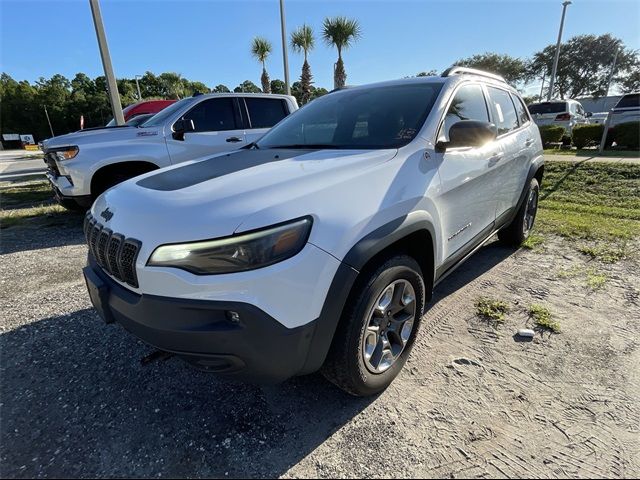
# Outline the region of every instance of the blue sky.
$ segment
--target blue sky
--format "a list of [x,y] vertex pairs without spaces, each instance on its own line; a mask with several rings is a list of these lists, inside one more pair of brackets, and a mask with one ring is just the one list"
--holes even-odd
[[[428,69],[442,70],[459,58],[490,51],[525,57],[555,41],[561,12],[561,0],[461,1],[385,1],[353,0],[347,1],[285,0],[287,27],[289,31],[306,21],[319,35],[322,19],[327,16],[344,15],[358,19],[362,24],[363,37],[344,55],[349,85],[409,76]],[[267,64],[271,78],[284,78],[280,40],[278,0],[193,1],[183,0],[101,0],[101,6],[116,77],[131,77],[149,70],[157,74],[166,71],[175,71],[192,80],[199,80],[211,87],[221,83],[233,88],[247,78],[259,85],[260,66],[249,54],[251,39],[258,34],[271,40],[275,48]],[[0,68],[18,80],[33,80],[59,73],[71,78],[79,71],[92,77],[103,74],[88,0],[0,0],[1,55]],[[574,0],[568,10],[564,38],[587,33],[612,33],[634,49],[640,49],[640,3],[636,0]],[[336,53],[319,40],[309,59],[316,85],[331,88]],[[290,52],[289,58],[292,81],[299,77],[302,57]]]

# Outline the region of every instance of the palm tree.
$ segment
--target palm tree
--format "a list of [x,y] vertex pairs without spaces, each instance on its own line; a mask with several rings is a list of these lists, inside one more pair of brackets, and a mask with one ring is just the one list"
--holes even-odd
[[268,56],[272,51],[272,47],[271,43],[267,40],[261,37],[256,37],[253,41],[251,50],[252,54],[256,59],[262,63],[263,69],[261,77],[262,89],[264,93],[270,93],[270,85],[269,76],[266,70],[265,62]]
[[308,63],[308,52],[314,48],[315,41],[312,28],[304,24],[291,34],[291,46],[294,51],[298,53],[302,51],[304,54],[304,61],[300,80],[302,87],[303,94],[302,99],[303,104],[308,102],[311,94],[312,76],[309,64]]
[[342,58],[342,50],[351,46],[361,35],[361,28],[358,21],[341,16],[326,19],[323,22],[323,38],[327,45],[336,47],[338,51],[338,58],[334,72],[334,88],[339,88],[345,85],[347,76]]

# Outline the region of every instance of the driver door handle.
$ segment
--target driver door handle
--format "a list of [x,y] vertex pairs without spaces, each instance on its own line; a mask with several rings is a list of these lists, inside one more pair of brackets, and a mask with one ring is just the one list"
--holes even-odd
[[501,152],[499,152],[494,154],[488,159],[489,161],[489,167],[493,166],[500,162],[503,158],[503,153]]
[[230,142],[234,143],[243,141],[239,137],[233,136],[231,137],[226,138],[226,142]]

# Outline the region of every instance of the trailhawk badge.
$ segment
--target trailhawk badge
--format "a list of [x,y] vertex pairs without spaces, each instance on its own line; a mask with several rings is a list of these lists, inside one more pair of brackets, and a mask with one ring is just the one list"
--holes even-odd
[[100,213],[100,216],[104,218],[107,223],[113,216],[113,212],[110,211],[108,207],[105,210]]

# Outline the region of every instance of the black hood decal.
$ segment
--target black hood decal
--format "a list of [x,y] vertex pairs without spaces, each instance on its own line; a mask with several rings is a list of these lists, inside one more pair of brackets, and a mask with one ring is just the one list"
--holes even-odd
[[218,177],[267,163],[284,160],[310,152],[311,150],[277,149],[261,150],[250,149],[252,150],[241,150],[217,157],[161,172],[138,181],[137,185],[145,188],[162,191],[173,191],[193,186]]

